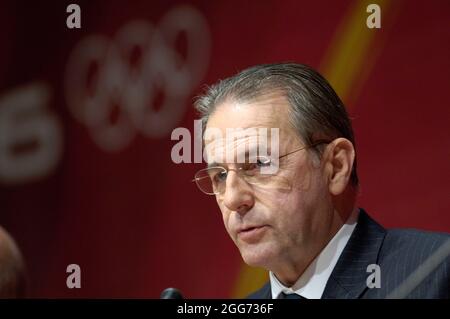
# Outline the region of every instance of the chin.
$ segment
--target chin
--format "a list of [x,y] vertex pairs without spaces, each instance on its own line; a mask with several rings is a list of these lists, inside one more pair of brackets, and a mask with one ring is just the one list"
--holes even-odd
[[255,267],[269,268],[270,261],[273,261],[276,257],[275,255],[267,245],[259,244],[261,245],[247,245],[239,247],[242,258],[245,263],[250,266]]

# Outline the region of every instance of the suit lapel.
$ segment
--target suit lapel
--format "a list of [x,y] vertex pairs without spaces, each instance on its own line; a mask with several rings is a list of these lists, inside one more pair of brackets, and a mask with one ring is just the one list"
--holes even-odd
[[247,297],[247,299],[272,299],[270,281],[257,291]]
[[262,291],[263,299],[272,299],[272,297],[270,281],[269,282],[269,283],[264,286]]
[[367,272],[368,265],[377,263],[378,255],[380,249],[386,233],[385,229],[373,220],[361,209],[359,214],[358,223],[335,267],[328,281],[324,292],[322,296],[323,299],[354,299],[360,297],[367,287],[366,281],[370,273]]

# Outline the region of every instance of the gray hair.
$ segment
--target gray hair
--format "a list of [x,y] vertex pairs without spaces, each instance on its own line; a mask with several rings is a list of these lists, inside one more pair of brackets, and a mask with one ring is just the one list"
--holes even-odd
[[[246,69],[239,73],[207,88],[205,93],[196,99],[195,108],[200,112],[203,128],[205,128],[208,120],[218,106],[227,99],[243,102],[250,101],[264,94],[280,92],[285,95],[290,104],[290,123],[297,131],[302,141],[309,145],[313,145],[316,139],[334,139],[340,137],[348,139],[355,145],[355,141],[350,119],[344,105],[334,90],[324,77],[307,65],[292,63],[269,64],[259,65]],[[358,180],[355,157],[351,175],[352,186],[358,186]],[[313,148],[320,157],[320,148]]]

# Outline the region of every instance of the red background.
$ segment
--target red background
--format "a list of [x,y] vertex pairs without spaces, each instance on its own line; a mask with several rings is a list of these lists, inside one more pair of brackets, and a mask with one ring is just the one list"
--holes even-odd
[[[51,173],[37,180],[10,185],[0,182],[0,222],[17,240],[28,266],[31,297],[158,297],[161,290],[169,286],[177,286],[189,297],[230,297],[242,263],[237,250],[227,236],[215,201],[199,192],[190,180],[200,165],[173,163],[170,156],[173,142],[168,134],[159,138],[150,138],[139,134],[119,152],[105,152],[93,140],[87,127],[75,119],[67,108],[63,90],[64,74],[68,58],[78,42],[94,32],[111,37],[128,21],[138,18],[157,23],[162,16],[181,3],[187,3],[204,15],[211,37],[207,72],[200,82],[209,84],[251,65],[280,61],[295,61],[319,68],[332,39],[354,1],[194,1],[190,2],[168,1],[78,1],[82,11],[82,29],[70,31],[66,26],[66,2],[5,1],[0,4],[0,96],[4,96],[14,88],[41,80],[51,86],[52,96],[49,107],[62,125],[63,150],[57,165]],[[357,143],[359,172],[362,188],[358,203],[385,227],[411,227],[450,233],[449,167],[450,151],[449,127],[450,109],[450,32],[449,23],[450,1],[429,1],[394,1],[397,13],[389,28],[383,29],[385,41],[374,64],[357,94],[348,104],[353,121]],[[185,102],[182,120],[174,126],[192,129],[195,115],[191,105],[192,98],[202,90],[198,84]],[[66,266],[72,263],[79,264],[82,270],[82,289],[66,288]]]

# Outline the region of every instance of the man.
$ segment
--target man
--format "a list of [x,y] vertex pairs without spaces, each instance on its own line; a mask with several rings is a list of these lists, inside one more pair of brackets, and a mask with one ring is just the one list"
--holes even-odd
[[13,238],[0,226],[0,299],[13,298],[21,298],[25,297],[26,283],[25,268],[22,256]]
[[[205,131],[204,142],[208,168],[196,173],[195,180],[202,191],[216,197],[226,229],[247,264],[269,270],[270,281],[249,298],[286,298],[290,299],[339,298],[448,298],[450,277],[449,235],[408,230],[386,230],[355,205],[358,188],[355,145],[351,124],[343,103],[325,79],[308,66],[291,63],[284,63],[252,67],[211,87],[196,101],[196,108],[201,114]],[[262,133],[278,127],[278,143],[275,148],[260,144],[265,140]],[[270,154],[252,158],[250,148],[270,148]],[[240,129],[250,133],[226,137],[229,129]],[[264,174],[261,169],[274,166],[276,172]],[[244,152],[244,162],[237,160],[240,152]],[[234,154],[231,162],[228,154]],[[207,134],[208,130],[216,133]]]

